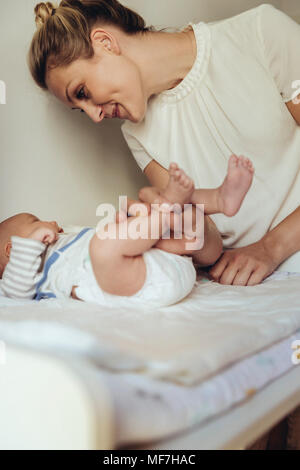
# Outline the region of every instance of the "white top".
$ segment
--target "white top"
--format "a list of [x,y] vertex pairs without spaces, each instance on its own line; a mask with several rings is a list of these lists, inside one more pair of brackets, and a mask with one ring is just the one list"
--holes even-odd
[[126,121],[122,127],[123,134],[137,162],[142,170],[154,159],[167,169],[171,161],[175,161],[194,179],[197,188],[214,188],[221,184],[225,176],[228,159],[232,153],[248,156],[253,162],[256,171],[253,184],[238,214],[232,218],[217,214],[212,217],[222,235],[225,247],[245,246],[257,241],[299,206],[300,198],[300,128],[292,117],[284,103],[294,98],[296,94],[291,82],[300,79],[300,26],[285,14],[268,4],[264,4],[234,17],[217,22],[192,24],[197,44],[197,58],[190,72],[178,86],[150,98],[146,118],[140,123],[136,124]]

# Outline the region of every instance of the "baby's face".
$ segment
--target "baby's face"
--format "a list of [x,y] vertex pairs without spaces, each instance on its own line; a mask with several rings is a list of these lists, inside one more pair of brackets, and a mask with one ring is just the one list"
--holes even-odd
[[63,232],[63,229],[58,225],[56,221],[42,221],[35,216],[31,214],[27,213],[21,213],[8,219],[0,224],[0,279],[2,278],[3,272],[9,260],[10,249],[11,245],[11,238],[13,235],[18,236],[24,238],[28,238],[32,232],[36,229],[44,227],[50,228],[57,233]]
[[52,221],[50,222],[46,221],[42,221],[35,216],[31,214],[22,214],[18,223],[17,231],[20,237],[26,238],[36,229],[42,227],[51,228],[57,233],[62,233],[63,229],[58,225],[56,221]]

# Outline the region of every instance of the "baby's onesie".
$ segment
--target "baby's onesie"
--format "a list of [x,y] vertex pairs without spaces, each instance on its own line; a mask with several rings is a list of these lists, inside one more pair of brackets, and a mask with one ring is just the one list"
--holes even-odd
[[12,245],[9,262],[4,271],[1,287],[7,297],[32,299],[37,300],[53,298],[63,298],[70,297],[73,286],[78,286],[75,290],[76,296],[81,300],[107,306],[123,306],[146,304],[153,307],[161,307],[171,305],[181,300],[191,292],[196,280],[196,273],[191,257],[169,253],[154,247],[143,254],[146,266],[146,279],[142,288],[132,296],[121,296],[110,294],[102,290],[96,281],[89,254],[89,243],[97,230],[90,228],[86,228],[77,234],[60,234],[57,242],[47,247],[42,242],[15,236],[11,237]]

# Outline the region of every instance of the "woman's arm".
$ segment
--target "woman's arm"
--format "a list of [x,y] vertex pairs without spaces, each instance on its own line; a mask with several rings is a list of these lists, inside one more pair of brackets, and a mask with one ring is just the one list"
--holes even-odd
[[252,286],[258,284],[275,271],[276,268],[285,260],[295,253],[300,250],[300,206],[297,209],[272,230],[267,233],[260,241],[251,245],[241,248],[230,250],[225,252],[209,273],[213,280],[226,285],[233,285]]
[[292,116],[295,120],[298,125],[300,125],[300,93],[297,97],[290,101],[286,103],[285,103],[288,109]]
[[[210,271],[210,275],[212,279],[222,284],[229,285],[246,285],[250,286],[258,284],[271,274],[273,273],[280,264],[295,253],[300,250],[300,206],[276,227],[270,231],[258,242],[245,247],[226,251]],[[286,103],[287,108],[298,125],[300,125],[300,94],[295,98]]]
[[156,187],[160,189],[160,190],[165,189],[168,183],[169,179],[169,175],[168,171],[157,162],[153,159],[146,167],[144,170],[144,173],[148,179],[151,185]]

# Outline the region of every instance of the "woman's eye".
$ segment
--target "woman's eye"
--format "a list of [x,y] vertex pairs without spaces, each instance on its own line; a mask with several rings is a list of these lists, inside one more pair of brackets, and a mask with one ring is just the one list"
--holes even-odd
[[76,99],[82,100],[80,99],[85,99],[86,97],[84,93],[84,88],[82,87],[79,91],[76,96],[78,98]]

